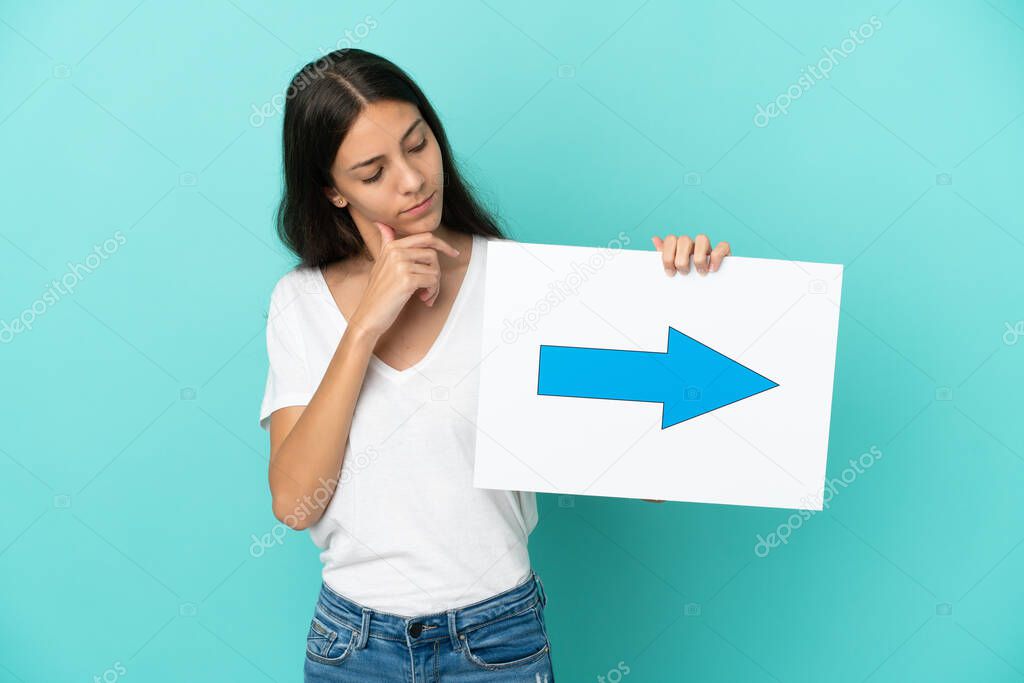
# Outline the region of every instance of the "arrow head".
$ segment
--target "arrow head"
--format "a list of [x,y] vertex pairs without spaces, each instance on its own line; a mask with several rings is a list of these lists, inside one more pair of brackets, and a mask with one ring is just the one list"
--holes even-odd
[[778,386],[778,384],[670,326],[666,359],[667,373],[664,377],[665,387],[665,398],[663,402],[662,425],[663,429]]

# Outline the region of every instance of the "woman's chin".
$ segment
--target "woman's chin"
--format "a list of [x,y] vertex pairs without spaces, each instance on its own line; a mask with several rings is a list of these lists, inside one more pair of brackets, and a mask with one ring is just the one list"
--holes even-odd
[[430,212],[420,217],[408,219],[399,226],[394,226],[407,234],[411,234],[427,232],[432,232],[437,229],[440,224],[440,216]]

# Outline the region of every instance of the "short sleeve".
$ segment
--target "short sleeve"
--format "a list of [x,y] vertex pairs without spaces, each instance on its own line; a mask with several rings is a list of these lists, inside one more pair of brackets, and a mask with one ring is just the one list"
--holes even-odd
[[296,313],[299,308],[294,299],[302,294],[287,285],[287,279],[283,278],[277,284],[271,294],[267,316],[266,337],[266,347],[269,366],[259,417],[259,426],[269,432],[271,413],[282,407],[307,405],[315,389],[311,384],[300,327],[297,323]]

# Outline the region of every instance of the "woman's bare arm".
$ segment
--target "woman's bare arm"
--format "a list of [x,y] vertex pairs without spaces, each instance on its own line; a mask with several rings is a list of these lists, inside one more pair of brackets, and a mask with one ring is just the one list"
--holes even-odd
[[348,326],[344,333],[320,384],[307,405],[282,408],[272,412],[270,426],[271,449],[269,479],[275,517],[294,529],[303,529],[318,521],[335,492],[343,461],[355,407],[378,336],[355,326]]
[[420,291],[421,301],[432,306],[439,293],[441,274],[437,251],[441,250],[454,257],[460,253],[433,233],[418,233],[395,240],[394,227],[376,222],[381,234],[381,244],[360,302],[346,328],[320,383],[307,406],[281,408],[272,413],[270,430],[271,450],[269,479],[275,517],[290,527],[299,530],[310,526],[319,520],[335,493],[356,405],[374,347],[392,325],[414,292]]

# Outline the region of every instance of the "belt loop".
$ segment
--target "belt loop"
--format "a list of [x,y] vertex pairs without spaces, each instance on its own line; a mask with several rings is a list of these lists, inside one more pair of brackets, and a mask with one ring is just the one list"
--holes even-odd
[[544,589],[543,584],[538,574],[534,570],[533,574],[539,589],[542,607],[547,605],[546,593]]
[[447,612],[448,628],[453,650],[455,652],[459,652],[461,648],[461,644],[458,635],[456,627],[456,609],[449,609]]
[[363,606],[362,611],[362,619],[360,631],[360,637],[356,647],[360,649],[366,646],[369,634],[371,615],[372,609]]

